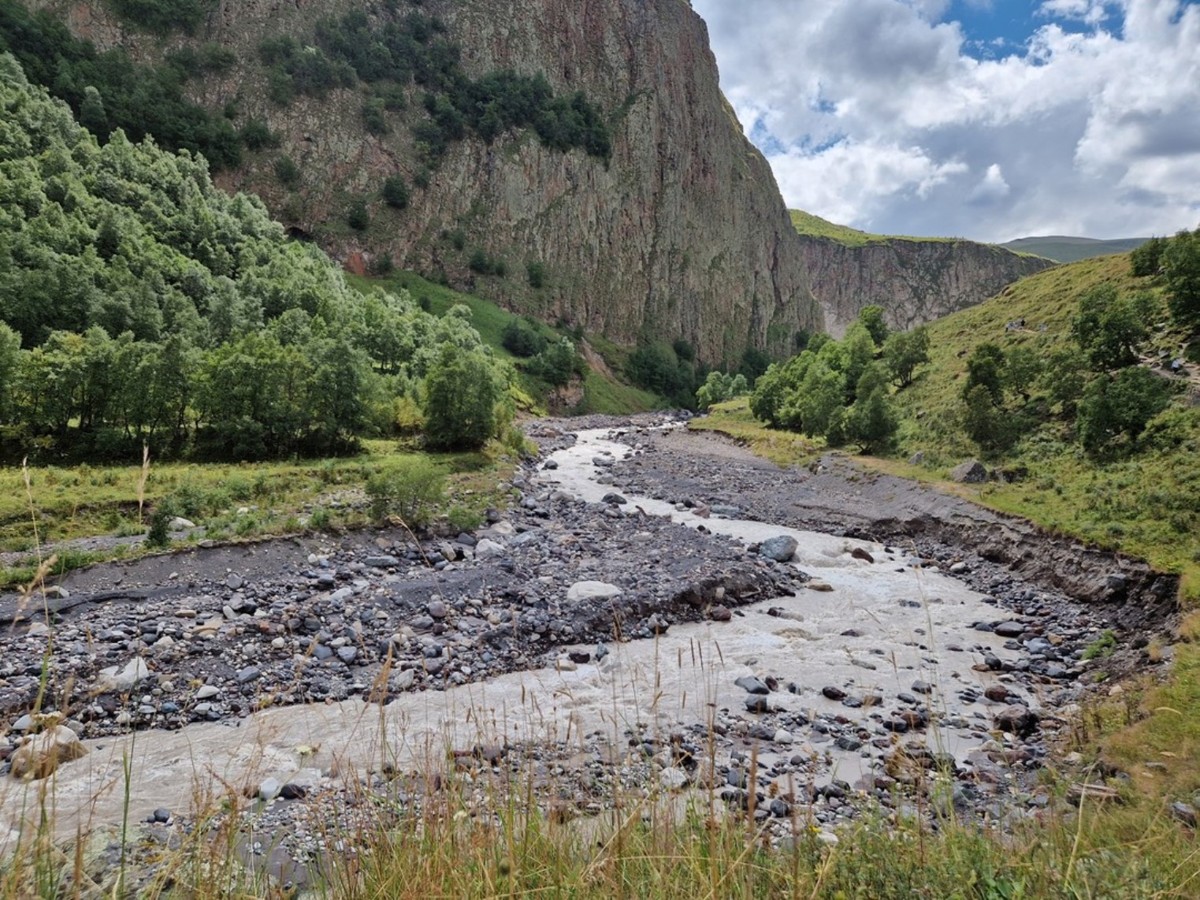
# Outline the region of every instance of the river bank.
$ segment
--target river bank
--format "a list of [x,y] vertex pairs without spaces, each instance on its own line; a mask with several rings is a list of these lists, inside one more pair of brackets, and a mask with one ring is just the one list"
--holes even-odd
[[[782,840],[800,812],[829,838],[868,801],[910,812],[941,782],[948,805],[970,821],[1015,822],[1052,802],[1035,774],[1069,737],[1072,712],[1110,665],[1148,666],[1149,631],[1130,631],[1128,606],[1111,594],[1080,603],[1049,579],[1032,581],[971,543],[947,544],[956,522],[936,515],[942,500],[828,465],[817,473],[780,470],[719,439],[687,434],[659,417],[620,421],[535,423],[529,430],[543,457],[515,479],[516,503],[477,532],[414,544],[404,531],[363,532],[197,550],[74,572],[49,622],[21,598],[5,599],[0,705],[11,726],[6,761],[22,738],[22,716],[39,690],[91,750],[54,776],[60,829],[111,822],[127,815],[160,829],[189,828],[195,811],[179,786],[213,778],[249,797],[245,823],[272,852],[256,851],[293,882],[326,849],[311,817],[344,816],[364,790],[389,795],[406,772],[405,804],[418,804],[438,767],[465,765],[481,785],[533,770],[547,787],[538,801],[569,815],[591,814],[631,793],[705,789],[734,808],[752,809]],[[1147,598],[1143,623],[1156,611],[1155,577],[1134,574],[1122,597]],[[1116,570],[1084,557],[1077,582],[1109,583]],[[5,778],[5,811],[28,809],[26,785]],[[951,506],[964,535],[1012,529],[1011,523],[971,525]],[[782,537],[796,544],[782,560],[762,554],[763,544]],[[1088,658],[1110,630],[1117,653]],[[10,841],[23,826],[9,814]]]

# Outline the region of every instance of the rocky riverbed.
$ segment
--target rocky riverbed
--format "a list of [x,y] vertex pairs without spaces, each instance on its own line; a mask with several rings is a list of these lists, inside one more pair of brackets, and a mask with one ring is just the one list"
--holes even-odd
[[[1003,822],[1034,813],[1049,801],[1033,775],[1068,738],[1073,710],[1109,671],[1148,665],[1149,628],[1165,626],[1171,583],[1138,563],[1047,539],[1030,527],[902,482],[869,478],[830,459],[816,471],[779,469],[718,438],[689,433],[660,418],[533,423],[528,430],[543,452],[514,482],[514,503],[474,533],[414,540],[401,529],[190,550],[74,573],[51,596],[0,600],[0,716],[10,727],[0,757],[6,767],[42,719],[27,714],[39,698],[91,752],[56,773],[60,810],[77,801],[79,816],[63,815],[61,827],[112,821],[126,757],[135,758],[132,813],[160,831],[189,827],[192,809],[179,787],[209,773],[248,795],[246,852],[294,880],[328,848],[328,831],[312,824],[353,818],[366,788],[410,807],[422,803],[431,765],[468,768],[482,797],[488,781],[533,772],[546,789],[541,802],[563,814],[593,813],[626,792],[684,791],[696,786],[764,820],[782,839],[801,813],[828,837],[867,800],[905,810],[941,782],[940,802],[969,818]],[[3,788],[10,840],[20,829],[22,783],[8,777]],[[1005,533],[1012,539],[1008,559],[994,547]]]

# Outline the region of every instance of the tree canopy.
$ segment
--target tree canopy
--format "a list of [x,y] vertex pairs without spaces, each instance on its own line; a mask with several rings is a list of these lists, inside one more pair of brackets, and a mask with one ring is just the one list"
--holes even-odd
[[388,432],[394,399],[418,396],[421,382],[447,353],[469,355],[500,386],[507,382],[463,313],[434,318],[403,292],[364,295],[350,288],[338,267],[314,247],[291,240],[254,197],[225,194],[212,184],[205,159],[189,152],[167,153],[149,139],[134,143],[118,129],[104,145],[75,121],[68,108],[28,82],[12,56],[0,59],[0,276],[0,439],[9,453],[52,447],[58,452],[121,453],[152,440],[158,448],[234,459],[347,450],[364,431]]

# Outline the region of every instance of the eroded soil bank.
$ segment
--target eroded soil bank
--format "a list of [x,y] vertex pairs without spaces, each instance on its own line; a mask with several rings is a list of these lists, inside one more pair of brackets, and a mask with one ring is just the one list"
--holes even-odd
[[[418,805],[442,766],[468,767],[484,801],[490,781],[536,775],[541,804],[592,813],[627,792],[706,790],[735,809],[750,808],[782,837],[803,812],[830,836],[868,800],[893,809],[913,802],[940,771],[947,803],[965,817],[1001,823],[1033,814],[1050,802],[1034,775],[1069,738],[1072,713],[1103,673],[1151,664],[1142,648],[1170,615],[1173,582],[1133,560],[1098,553],[898,479],[866,476],[833,459],[814,472],[782,470],[716,437],[687,433],[658,416],[636,420],[539,422],[528,429],[544,452],[515,480],[516,502],[477,532],[414,543],[401,529],[203,549],[92,568],[66,578],[67,597],[37,602],[11,597],[0,602],[0,713],[10,727],[6,761],[31,723],[23,717],[40,691],[92,751],[60,768],[52,784],[61,832],[118,821],[125,806],[162,842],[193,823],[193,801],[229,787],[252,798],[244,814],[249,859],[265,859],[288,880],[305,880],[304,865],[327,851],[328,823],[350,821],[374,792],[405,808]],[[39,788],[5,777],[2,794],[9,844],[18,837]],[[794,541],[791,558],[779,562],[761,551],[777,537]]]

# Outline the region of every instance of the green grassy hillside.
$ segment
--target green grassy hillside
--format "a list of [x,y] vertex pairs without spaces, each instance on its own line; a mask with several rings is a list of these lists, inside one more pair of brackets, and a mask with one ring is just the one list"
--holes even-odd
[[847,246],[858,247],[876,243],[885,243],[894,241],[939,242],[954,242],[957,238],[929,237],[914,237],[898,235],[879,235],[866,232],[831,222],[813,214],[800,210],[789,210],[793,226],[799,234],[830,239]]
[[1130,238],[1103,240],[1082,237],[1060,236],[1036,236],[1016,239],[999,245],[1009,250],[1041,256],[1060,262],[1072,262],[1101,256],[1128,253],[1145,242],[1147,238]]
[[[1200,589],[1200,417],[1186,392],[1152,423],[1139,453],[1102,461],[1085,456],[1077,444],[1071,423],[1056,417],[1029,429],[1011,451],[992,462],[1013,470],[1028,469],[1028,476],[1012,484],[991,483],[979,489],[979,499],[991,506],[1028,517],[1048,527],[1144,557],[1157,566],[1185,574],[1189,591]],[[1147,289],[1146,280],[1131,276],[1128,256],[1110,256],[1075,263],[1024,279],[989,302],[930,324],[931,364],[910,388],[895,395],[901,412],[900,455],[923,452],[927,475],[934,475],[981,451],[962,433],[962,387],[971,351],[986,341],[1010,350],[1028,346],[1042,359],[1072,344],[1071,326],[1081,295],[1099,284],[1112,283],[1123,293]],[[1174,358],[1183,353],[1183,336],[1160,327],[1146,351],[1150,358]],[[1046,383],[1034,386],[1030,402],[1048,401]]]

